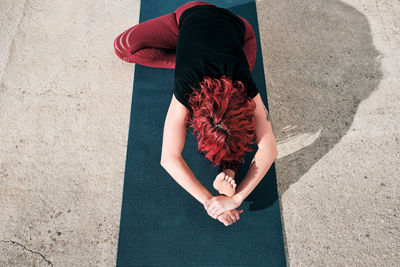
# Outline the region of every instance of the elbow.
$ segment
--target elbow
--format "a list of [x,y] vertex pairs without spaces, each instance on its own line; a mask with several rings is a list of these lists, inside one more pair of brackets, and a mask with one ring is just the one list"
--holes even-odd
[[275,160],[276,159],[278,155],[278,151],[277,146],[274,138],[273,147],[273,151]]
[[160,161],[160,164],[163,169],[167,170],[167,166],[166,162]]
[[275,157],[274,155],[275,159],[278,157],[278,151],[276,147],[275,149],[275,154],[274,152]]
[[272,157],[274,161],[276,159],[278,155],[278,151],[275,145],[271,150],[271,148],[269,149],[264,150],[269,152],[268,153],[269,155],[273,155],[269,157]]
[[167,155],[169,156],[163,155],[161,156],[160,165],[163,166],[165,169],[166,164],[168,164],[168,162],[172,161],[170,160],[178,159],[181,157],[179,156],[175,156]]
[[274,159],[276,159],[278,155],[278,150],[277,145],[275,140],[275,136],[273,139],[272,148],[274,149],[272,149],[273,151]]
[[163,168],[164,167],[166,163],[165,162],[165,158],[163,157],[161,157],[160,164]]
[[163,166],[165,165],[165,158],[162,154],[160,160],[160,165]]
[[276,159],[278,155],[278,151],[277,146],[275,142],[269,142],[268,144],[260,143],[258,145],[259,150],[260,148],[264,150],[265,149],[270,154],[272,154],[275,159]]

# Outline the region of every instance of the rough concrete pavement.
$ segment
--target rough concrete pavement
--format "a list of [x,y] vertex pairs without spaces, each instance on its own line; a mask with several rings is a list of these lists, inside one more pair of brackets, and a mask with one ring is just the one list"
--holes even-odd
[[[268,95],[274,132],[278,142],[279,156],[276,163],[287,257],[289,266],[400,266],[400,186],[398,182],[400,155],[400,112],[399,45],[400,5],[398,1],[315,1],[263,1],[256,1]],[[113,52],[113,39],[124,30],[138,23],[140,1],[6,1],[0,2],[0,80],[0,266],[115,266],[130,110],[134,64],[129,64],[118,59]]]

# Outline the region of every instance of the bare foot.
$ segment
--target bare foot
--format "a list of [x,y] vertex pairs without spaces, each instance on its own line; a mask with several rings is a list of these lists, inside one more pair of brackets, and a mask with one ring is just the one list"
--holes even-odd
[[227,196],[233,196],[235,193],[236,184],[234,178],[234,174],[236,174],[232,171],[228,171],[224,170],[224,171],[217,175],[217,176],[213,183],[213,187],[221,194],[223,194]]

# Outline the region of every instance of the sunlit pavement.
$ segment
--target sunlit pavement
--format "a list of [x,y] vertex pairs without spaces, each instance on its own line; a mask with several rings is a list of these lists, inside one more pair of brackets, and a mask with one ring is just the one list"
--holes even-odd
[[[277,139],[279,154],[276,165],[287,260],[290,266],[400,266],[400,187],[399,178],[400,146],[400,89],[399,71],[400,51],[400,1],[256,1],[269,105],[274,133]],[[120,33],[139,22],[140,1],[6,1],[0,2],[0,80],[0,266],[115,266],[130,113],[134,65],[122,61],[114,54],[113,40]]]

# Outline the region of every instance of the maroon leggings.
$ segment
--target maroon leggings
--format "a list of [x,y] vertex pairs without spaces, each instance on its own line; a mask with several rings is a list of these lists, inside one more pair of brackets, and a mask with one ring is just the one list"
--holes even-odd
[[[174,12],[149,20],[140,23],[128,29],[120,34],[114,41],[114,47],[116,55],[121,59],[127,62],[140,64],[146,66],[160,68],[166,68],[175,69],[175,57],[179,27],[178,23],[181,15],[188,8],[198,5],[209,5],[216,6],[216,5],[201,1],[192,1],[178,7]],[[249,22],[237,14],[236,15],[243,20],[246,28],[243,49],[249,64],[250,72],[253,68],[255,63],[257,44],[255,34]]]

